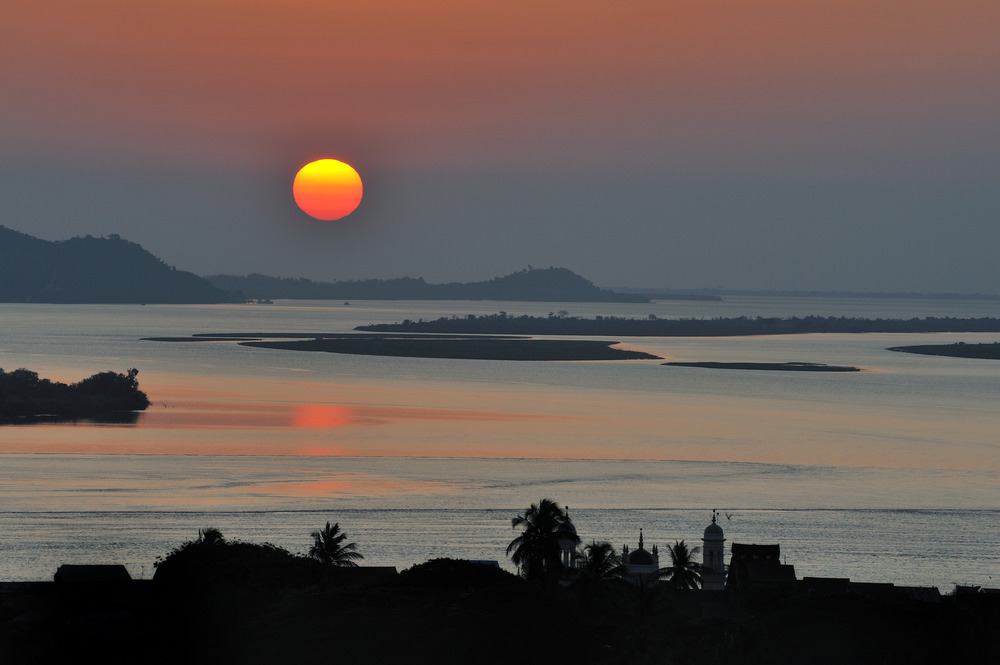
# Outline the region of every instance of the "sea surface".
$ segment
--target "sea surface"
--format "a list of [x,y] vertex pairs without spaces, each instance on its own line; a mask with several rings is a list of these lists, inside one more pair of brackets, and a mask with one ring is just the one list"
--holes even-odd
[[218,332],[346,332],[361,324],[482,314],[715,318],[737,316],[859,316],[877,318],[1000,316],[999,301],[730,297],[721,302],[626,304],[394,301],[279,301],[269,305],[133,306],[0,304],[0,368],[29,368],[43,377],[72,383],[99,371],[138,368],[140,385],[154,403],[134,424],[54,423],[0,426],[0,581],[50,579],[61,563],[122,563],[138,578],[151,578],[156,561],[206,527],[218,527],[227,538],[274,543],[297,553],[308,550],[311,531],[337,521],[371,564],[404,568],[438,556],[496,560],[507,569],[512,517],[545,496],[567,506],[582,538],[635,547],[641,527],[647,547],[683,540],[697,546],[716,508],[728,543],[776,543],[797,574],[951,589],[955,584],[1000,585],[1000,362],[891,353],[887,347],[909,344],[999,341],[989,334],[836,334],[725,338],[620,338],[619,344],[676,361],[814,362],[861,367],[858,373],[765,372],[662,366],[661,361],[525,362],[391,358],[246,348],[231,342],[156,343],[142,338]]

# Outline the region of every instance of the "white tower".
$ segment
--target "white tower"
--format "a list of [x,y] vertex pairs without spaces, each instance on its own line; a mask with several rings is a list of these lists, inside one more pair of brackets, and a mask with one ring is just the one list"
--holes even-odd
[[703,561],[701,574],[703,590],[725,590],[726,574],[724,559],[725,540],[722,528],[717,523],[717,511],[713,510],[712,523],[705,529],[703,539]]
[[575,567],[576,547],[578,540],[576,530],[569,517],[569,508],[567,505],[564,511],[565,523],[568,528],[564,537],[558,540],[560,551],[560,558],[564,567],[569,568]]

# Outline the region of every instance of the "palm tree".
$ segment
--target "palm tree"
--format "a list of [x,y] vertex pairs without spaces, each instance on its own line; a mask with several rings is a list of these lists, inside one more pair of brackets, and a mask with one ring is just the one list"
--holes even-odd
[[214,527],[210,527],[203,529],[199,529],[199,536],[197,542],[208,546],[223,545],[225,544],[225,540],[220,530]]
[[564,545],[574,549],[580,540],[568,515],[568,511],[564,512],[557,503],[549,499],[543,499],[537,504],[532,504],[528,510],[512,519],[512,528],[521,528],[523,532],[512,540],[506,550],[508,555],[526,580],[536,581],[551,577],[563,569],[562,555]]
[[331,525],[328,521],[324,529],[311,532],[314,542],[309,551],[309,556],[317,559],[325,564],[340,567],[357,567],[356,560],[363,559],[363,555],[357,551],[356,543],[344,543],[346,536],[339,528],[339,522]]
[[594,541],[584,547],[581,554],[583,565],[580,570],[585,577],[596,579],[610,579],[620,577],[625,570],[620,557],[611,544],[605,541],[601,542]]
[[689,549],[686,543],[682,540],[667,548],[671,557],[671,566],[659,569],[656,574],[656,579],[665,580],[668,586],[675,589],[697,589],[701,587],[700,565],[692,558],[700,551],[700,547]]

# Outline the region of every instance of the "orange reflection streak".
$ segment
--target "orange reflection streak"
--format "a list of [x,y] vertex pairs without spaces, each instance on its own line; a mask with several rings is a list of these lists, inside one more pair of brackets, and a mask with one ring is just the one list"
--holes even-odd
[[291,417],[291,426],[298,428],[320,428],[325,429],[357,424],[357,420],[353,417],[351,408],[339,405],[308,404],[294,406]]
[[286,427],[289,423],[288,407],[281,405],[252,403],[246,404],[227,402],[196,402],[176,401],[167,406],[152,406],[139,416],[138,426],[143,428],[174,429],[250,427],[266,428]]
[[176,401],[167,406],[159,407],[155,405],[140,415],[138,425],[143,428],[178,429],[215,427],[230,428],[236,426],[270,428],[330,429],[356,425],[378,425],[401,420],[493,422],[536,422],[571,419],[571,416],[463,409],[415,407],[329,404],[318,403],[288,404]]
[[414,494],[424,495],[456,492],[455,487],[440,481],[416,481],[404,482],[400,480],[348,474],[342,477],[312,481],[271,483],[259,486],[259,493],[269,494],[274,493],[282,495],[302,497],[320,497],[357,494],[362,495],[396,496]]
[[291,449],[290,454],[298,456],[311,457],[329,457],[352,456],[353,451],[342,447],[327,446],[319,445],[311,445],[301,448]]
[[481,389],[433,383],[415,389],[390,385],[325,384],[321,382],[250,380],[213,377],[174,377],[149,373],[144,385],[155,402],[133,425],[54,424],[0,426],[0,453],[41,453],[272,456],[307,455],[312,456],[682,460],[954,469],[999,470],[1000,464],[996,418],[982,415],[973,419],[937,408],[831,403],[809,399],[782,402],[749,396],[718,399],[715,395],[651,393],[632,391],[518,386]]

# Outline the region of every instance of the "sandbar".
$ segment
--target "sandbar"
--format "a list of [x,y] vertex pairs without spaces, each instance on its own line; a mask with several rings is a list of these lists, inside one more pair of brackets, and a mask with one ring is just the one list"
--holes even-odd
[[980,359],[989,359],[996,360],[1000,359],[1000,342],[994,343],[988,343],[968,344],[961,342],[953,344],[929,345],[919,345],[892,347],[887,350],[915,354]]
[[582,340],[554,340],[459,337],[440,338],[426,337],[377,337],[369,338],[348,337],[290,341],[268,341],[240,342],[243,346],[304,351],[348,354],[424,358],[530,361],[590,361],[594,360],[661,359],[657,356],[642,352],[612,348],[613,342]]
[[849,366],[841,366],[818,363],[794,362],[776,363],[754,362],[668,362],[662,364],[672,366],[695,367],[719,369],[778,371],[838,372],[860,372],[860,368]]
[[166,342],[236,342],[243,346],[286,350],[363,355],[426,358],[529,361],[581,361],[641,359],[662,361],[662,357],[643,352],[613,348],[617,341],[585,340],[535,339],[523,336],[394,334],[346,333],[323,334],[307,333],[209,333],[182,337],[149,337],[144,340]]

